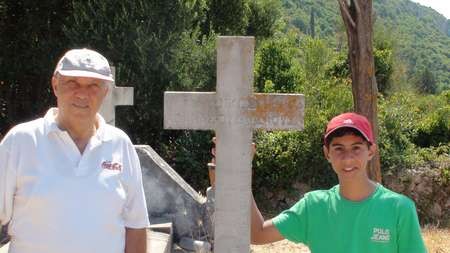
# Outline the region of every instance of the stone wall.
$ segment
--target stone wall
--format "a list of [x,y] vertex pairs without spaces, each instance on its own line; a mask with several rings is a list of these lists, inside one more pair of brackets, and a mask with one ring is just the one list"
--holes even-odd
[[[446,174],[450,172],[450,164],[429,164],[429,165],[414,169],[406,170],[396,173],[383,173],[383,185],[388,188],[409,197],[415,202],[421,225],[430,224],[437,226],[450,228],[450,175]],[[313,190],[309,185],[302,182],[295,182],[291,184],[291,191],[268,189],[258,189],[259,198],[257,200],[261,207],[273,216],[290,207],[294,204],[306,193]]]

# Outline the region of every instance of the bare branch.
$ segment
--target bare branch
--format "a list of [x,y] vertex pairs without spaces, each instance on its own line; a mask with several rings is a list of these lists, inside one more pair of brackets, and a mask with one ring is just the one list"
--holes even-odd
[[349,23],[351,27],[351,28],[355,29],[356,27],[356,25],[354,21],[349,12],[348,5],[345,1],[347,0],[338,0],[338,2],[342,13],[343,13],[342,17],[343,15],[344,22]]

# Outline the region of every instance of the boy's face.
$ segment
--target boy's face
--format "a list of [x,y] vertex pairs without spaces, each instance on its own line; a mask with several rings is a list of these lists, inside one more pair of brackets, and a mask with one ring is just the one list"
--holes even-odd
[[338,177],[340,182],[350,180],[367,179],[368,177],[366,170],[367,163],[371,160],[375,153],[376,148],[375,144],[368,147],[367,141],[360,137],[352,134],[348,134],[341,137],[334,137],[331,141],[328,147],[327,146],[323,146],[324,153],[326,158],[331,164]]

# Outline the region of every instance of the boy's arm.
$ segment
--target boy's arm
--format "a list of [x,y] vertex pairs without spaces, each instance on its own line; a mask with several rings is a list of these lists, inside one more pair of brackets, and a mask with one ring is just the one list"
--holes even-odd
[[280,233],[271,220],[264,221],[264,219],[259,210],[252,194],[251,217],[251,244],[264,244],[279,241],[285,239]]

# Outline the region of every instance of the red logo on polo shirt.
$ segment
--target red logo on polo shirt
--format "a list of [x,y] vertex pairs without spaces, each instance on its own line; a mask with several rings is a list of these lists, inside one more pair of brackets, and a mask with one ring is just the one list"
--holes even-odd
[[108,161],[104,161],[101,165],[102,169],[113,170],[121,171],[122,169],[122,164],[116,162]]

